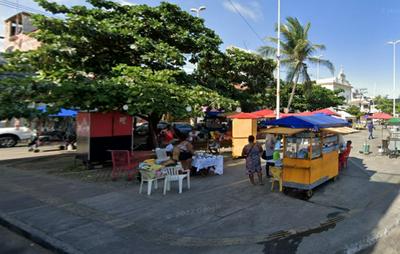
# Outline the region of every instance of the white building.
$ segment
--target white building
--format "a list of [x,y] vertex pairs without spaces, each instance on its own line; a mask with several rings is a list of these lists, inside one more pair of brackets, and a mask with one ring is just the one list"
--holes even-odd
[[353,88],[349,81],[346,79],[346,75],[344,73],[343,68],[342,68],[338,76],[329,78],[321,79],[317,80],[316,83],[322,87],[334,91],[340,89],[344,90],[343,91],[340,95],[344,97],[347,104],[351,102],[352,98],[352,88]]

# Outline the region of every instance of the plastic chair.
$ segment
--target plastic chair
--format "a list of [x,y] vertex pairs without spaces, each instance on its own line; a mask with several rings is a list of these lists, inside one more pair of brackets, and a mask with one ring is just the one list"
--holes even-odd
[[187,186],[189,190],[190,188],[190,172],[184,171],[187,174],[178,174],[183,171],[182,170],[181,164],[177,166],[164,168],[163,171],[165,173],[164,188],[163,194],[166,195],[166,191],[168,190],[169,192],[170,188],[170,183],[174,181],[178,181],[179,183],[179,194],[182,193],[183,179],[187,178]]
[[274,184],[276,181],[279,182],[279,190],[281,193],[283,188],[282,183],[282,169],[277,167],[270,167],[270,171],[272,175],[271,179],[272,183],[271,186],[271,190],[272,192],[274,188]]
[[138,172],[136,169],[138,163],[132,161],[131,155],[129,151],[127,150],[108,150],[111,152],[112,158],[112,162],[113,166],[111,176],[112,176],[112,180],[114,180],[118,177],[121,172],[128,171],[128,180],[131,180],[133,174]]
[[142,189],[144,182],[147,182],[147,195],[151,195],[153,182],[155,183],[154,185],[154,189],[158,189],[158,180],[164,178],[163,176],[161,177],[157,176],[156,172],[152,171],[142,170],[140,170],[141,176],[141,181],[139,190],[139,194],[143,193],[142,192]]
[[339,169],[347,168],[348,163],[348,159],[351,151],[351,147],[347,147],[345,151],[339,155]]

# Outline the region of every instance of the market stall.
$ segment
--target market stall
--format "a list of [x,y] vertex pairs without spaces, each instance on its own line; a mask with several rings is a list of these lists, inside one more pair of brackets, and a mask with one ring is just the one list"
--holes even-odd
[[240,113],[228,117],[232,119],[232,157],[235,158],[242,156],[242,150],[244,146],[248,143],[248,138],[251,134],[256,137],[257,133],[257,120],[258,116],[250,113]]
[[339,134],[348,134],[354,131],[347,127],[347,122],[341,119],[336,118],[324,115],[315,115],[313,116],[293,116],[275,120],[269,124],[276,127],[265,130],[264,132],[282,136],[283,140],[283,153],[282,168],[282,182],[285,190],[292,188],[306,191],[307,196],[311,197],[313,189],[319,185],[331,179],[333,179],[338,175],[339,165]]

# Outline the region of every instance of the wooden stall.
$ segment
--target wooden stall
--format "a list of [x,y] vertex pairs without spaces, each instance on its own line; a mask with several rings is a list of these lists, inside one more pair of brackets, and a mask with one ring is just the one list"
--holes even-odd
[[248,136],[252,135],[256,137],[257,133],[257,116],[250,113],[240,113],[228,117],[232,119],[232,157],[237,158],[241,156],[243,147],[248,143]]

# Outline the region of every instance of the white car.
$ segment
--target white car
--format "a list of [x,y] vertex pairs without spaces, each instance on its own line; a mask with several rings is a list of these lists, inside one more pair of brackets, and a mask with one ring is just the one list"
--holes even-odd
[[27,140],[32,138],[34,134],[29,128],[25,127],[20,127],[18,128],[13,127],[9,128],[0,128],[0,148],[5,147],[14,147],[19,141],[23,140]]

